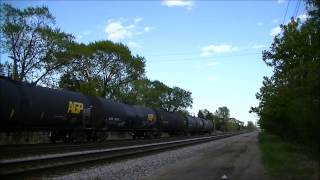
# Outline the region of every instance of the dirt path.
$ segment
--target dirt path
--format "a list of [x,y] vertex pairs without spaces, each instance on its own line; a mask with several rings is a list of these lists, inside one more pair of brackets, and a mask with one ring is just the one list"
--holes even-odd
[[212,147],[206,149],[191,157],[157,170],[155,174],[150,177],[146,177],[146,179],[166,179],[197,180],[195,179],[204,180],[232,179],[243,180],[252,180],[250,179],[264,180],[269,179],[267,174],[261,162],[261,155],[257,143],[257,132],[254,132],[229,138],[212,143]]

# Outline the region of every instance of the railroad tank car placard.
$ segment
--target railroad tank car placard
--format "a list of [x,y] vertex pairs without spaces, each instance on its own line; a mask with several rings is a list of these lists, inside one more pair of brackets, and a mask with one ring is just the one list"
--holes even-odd
[[147,120],[149,123],[153,123],[155,121],[155,117],[154,114],[148,114],[147,116]]
[[83,111],[84,107],[83,103],[79,102],[71,101],[69,101],[69,105],[68,108],[67,113],[76,114],[80,114],[81,111]]

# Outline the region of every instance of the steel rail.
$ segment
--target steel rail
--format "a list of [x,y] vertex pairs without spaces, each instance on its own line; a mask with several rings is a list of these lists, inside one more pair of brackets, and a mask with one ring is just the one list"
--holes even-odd
[[89,150],[77,152],[72,152],[57,154],[42,155],[33,157],[18,158],[16,159],[0,160],[0,177],[7,178],[11,178],[20,175],[24,176],[29,173],[39,173],[44,170],[59,168],[65,166],[75,165],[79,164],[88,163],[101,160],[105,160],[122,157],[131,156],[144,153],[148,153],[156,151],[160,151],[198,143],[206,142],[214,140],[228,137],[240,134],[238,133],[228,133],[230,134],[219,135],[204,137],[194,138],[164,142],[146,144],[138,145],[134,145],[125,147],[121,147],[93,150]]
[[[136,140],[130,139],[122,140],[124,139],[116,140],[109,140],[102,142],[77,143],[63,144],[45,144],[23,145],[7,145],[9,146],[4,145],[0,146],[0,161],[3,159],[15,158],[29,156],[47,154],[54,154],[75,151],[80,151],[92,149],[99,149],[116,147],[134,145],[139,144],[143,144],[155,142],[160,142],[185,139],[187,137],[179,137],[165,137],[154,139],[140,139]],[[200,136],[193,136],[196,137],[204,137],[209,135],[202,135]]]

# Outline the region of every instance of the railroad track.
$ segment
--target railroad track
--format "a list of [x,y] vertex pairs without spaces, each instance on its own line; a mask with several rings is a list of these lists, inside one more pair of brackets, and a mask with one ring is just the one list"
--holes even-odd
[[[10,145],[0,145],[0,160],[7,159],[23,157],[37,155],[50,154],[54,154],[68,152],[77,151],[90,150],[108,148],[126,146],[144,144],[155,142],[162,142],[169,141],[186,139],[186,137],[164,137],[156,139],[141,139],[135,140],[131,139],[117,140],[110,140],[103,142],[78,143],[64,143],[54,144],[50,143],[42,144],[32,144]],[[196,137],[204,137],[208,136],[200,135],[202,136],[193,136]]]
[[229,137],[240,133],[230,133],[228,134],[218,135],[185,139],[143,144],[109,148],[102,149],[88,150],[73,152],[69,152],[57,154],[38,155],[30,157],[12,159],[4,159],[0,160],[0,175],[1,179],[9,179],[21,177],[27,177],[36,174],[40,174],[44,172],[50,172],[52,170],[64,167],[66,169],[69,167],[73,167],[82,164],[91,163],[96,161],[107,160],[113,160],[117,158],[120,158],[144,154],[171,149],[198,143],[206,142],[214,140]]

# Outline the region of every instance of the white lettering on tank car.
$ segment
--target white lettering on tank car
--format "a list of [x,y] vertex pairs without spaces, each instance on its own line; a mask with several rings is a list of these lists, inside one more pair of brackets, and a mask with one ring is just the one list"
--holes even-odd
[[120,118],[118,117],[109,117],[108,120],[111,121],[120,121]]

